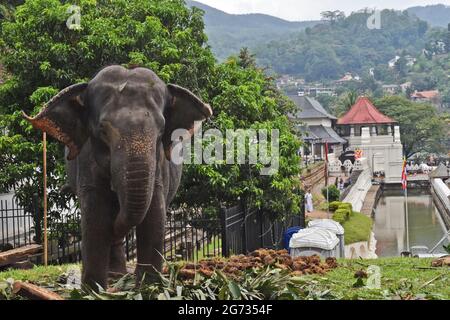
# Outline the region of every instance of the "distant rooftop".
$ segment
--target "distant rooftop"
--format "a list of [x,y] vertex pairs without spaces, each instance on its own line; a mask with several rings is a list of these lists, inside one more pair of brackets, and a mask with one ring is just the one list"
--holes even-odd
[[337,118],[329,114],[318,101],[310,97],[303,96],[292,95],[288,97],[295,102],[294,103],[299,107],[299,110],[292,115],[294,117],[298,119],[323,118],[331,119],[336,120]]
[[350,109],[345,115],[338,119],[337,123],[338,125],[357,124],[384,124],[395,123],[396,121],[381,113],[372,103],[367,97],[359,97],[357,101]]
[[432,99],[438,96],[439,95],[439,91],[437,90],[431,90],[427,91],[415,92],[411,95],[412,98],[427,99]]

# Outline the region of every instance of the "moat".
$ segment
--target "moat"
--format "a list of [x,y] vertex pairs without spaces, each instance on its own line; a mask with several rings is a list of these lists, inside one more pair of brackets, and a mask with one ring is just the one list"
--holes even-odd
[[[373,230],[377,241],[376,254],[380,257],[399,256],[401,252],[407,250],[407,240],[405,210],[405,201],[402,191],[385,191],[381,196],[375,210]],[[445,227],[437,208],[434,203],[431,195],[426,190],[414,191],[409,190],[408,199],[409,247],[416,246],[426,246],[431,249],[443,236],[445,232]],[[441,245],[435,252],[440,253],[445,252]]]

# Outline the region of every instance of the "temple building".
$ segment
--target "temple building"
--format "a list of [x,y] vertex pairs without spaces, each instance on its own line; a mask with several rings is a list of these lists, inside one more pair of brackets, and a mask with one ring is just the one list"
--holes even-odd
[[328,153],[333,154],[337,157],[342,153],[344,144],[348,142],[339,136],[334,129],[337,119],[337,118],[329,114],[318,101],[310,97],[296,95],[298,96],[290,96],[290,97],[299,109],[293,114],[289,116],[295,120],[302,121],[298,128],[302,135],[305,144],[300,151],[302,158],[310,160],[321,160],[325,159],[325,144],[328,143]]
[[384,176],[384,181],[388,183],[395,183],[401,181],[402,158],[403,150],[400,138],[400,128],[394,120],[381,113],[371,102],[367,97],[359,97],[357,101],[344,116],[338,119],[337,124],[337,130],[340,135],[347,140],[346,150],[354,150],[358,149],[362,150],[362,157],[366,159],[369,166],[373,174]]

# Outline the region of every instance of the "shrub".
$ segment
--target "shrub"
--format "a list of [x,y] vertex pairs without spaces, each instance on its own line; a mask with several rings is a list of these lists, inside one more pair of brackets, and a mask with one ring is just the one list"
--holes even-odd
[[329,206],[329,210],[333,212],[337,210],[342,203],[343,202],[337,201],[332,201],[334,202],[330,202]]
[[[334,185],[330,185],[329,187],[328,185],[328,201],[330,202],[334,202],[339,200],[340,196],[340,192],[338,188]],[[321,192],[324,197],[327,198],[327,188],[322,188]]]
[[349,219],[350,215],[350,211],[347,209],[340,209],[336,210],[332,217],[333,219],[341,224],[342,224]]
[[353,207],[352,209],[352,204],[350,203],[341,203],[338,207],[337,209],[346,209],[350,211],[351,214]]

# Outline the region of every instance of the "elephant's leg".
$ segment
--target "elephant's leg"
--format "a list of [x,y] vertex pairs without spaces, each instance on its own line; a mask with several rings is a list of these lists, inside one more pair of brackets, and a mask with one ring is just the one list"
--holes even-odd
[[111,249],[110,255],[109,270],[110,272],[115,273],[123,274],[127,273],[126,266],[126,259],[123,241],[123,239],[118,240],[120,241],[116,241],[112,244]]
[[111,201],[111,195],[96,188],[86,188],[80,196],[82,215],[82,259],[83,265],[82,282],[93,289],[97,290],[97,284],[101,285],[103,288],[107,288],[107,274],[109,265],[113,230],[113,216],[111,213],[112,208]]
[[162,188],[155,185],[155,191],[153,195],[151,206],[149,211],[141,224],[137,226],[137,263],[136,272],[137,282],[140,283],[145,273],[145,282],[151,282],[154,278],[155,270],[161,271],[163,262],[163,249],[165,229],[166,209],[165,201]]

